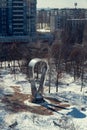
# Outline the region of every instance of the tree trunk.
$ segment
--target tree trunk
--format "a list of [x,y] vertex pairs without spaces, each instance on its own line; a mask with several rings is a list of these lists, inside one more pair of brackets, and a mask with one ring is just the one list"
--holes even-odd
[[84,66],[82,66],[81,78],[81,91],[82,91],[84,80]]
[[56,92],[58,92],[59,83],[58,79],[59,77],[59,73],[57,73],[57,77],[56,86]]

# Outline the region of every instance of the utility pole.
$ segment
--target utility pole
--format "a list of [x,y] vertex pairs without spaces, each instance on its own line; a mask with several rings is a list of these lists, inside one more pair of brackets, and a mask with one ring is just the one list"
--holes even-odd
[[77,3],[74,3],[75,9],[77,8]]

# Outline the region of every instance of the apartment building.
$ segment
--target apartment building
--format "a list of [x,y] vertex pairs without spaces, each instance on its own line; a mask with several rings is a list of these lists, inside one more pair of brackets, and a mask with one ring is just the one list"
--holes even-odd
[[[36,2],[37,4],[36,0],[0,0],[3,2],[0,2],[1,3],[0,12],[1,15],[0,20],[1,18],[0,27],[0,39],[4,42],[23,42],[21,41],[25,42],[34,41],[36,38]],[[5,37],[7,38],[4,38]]]
[[6,36],[7,34],[7,0],[0,0],[0,36]]

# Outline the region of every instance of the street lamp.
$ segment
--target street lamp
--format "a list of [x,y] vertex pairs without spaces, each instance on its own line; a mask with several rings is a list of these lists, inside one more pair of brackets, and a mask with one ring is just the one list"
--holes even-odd
[[75,9],[77,7],[77,3],[74,3]]

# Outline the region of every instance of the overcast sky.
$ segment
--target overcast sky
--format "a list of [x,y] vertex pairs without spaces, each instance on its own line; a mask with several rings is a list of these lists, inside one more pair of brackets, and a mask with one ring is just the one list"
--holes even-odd
[[74,3],[78,2],[76,3],[78,3],[77,7],[80,8],[87,8],[87,0],[37,0],[37,7],[40,8],[68,8],[66,7],[73,8],[74,7]]

